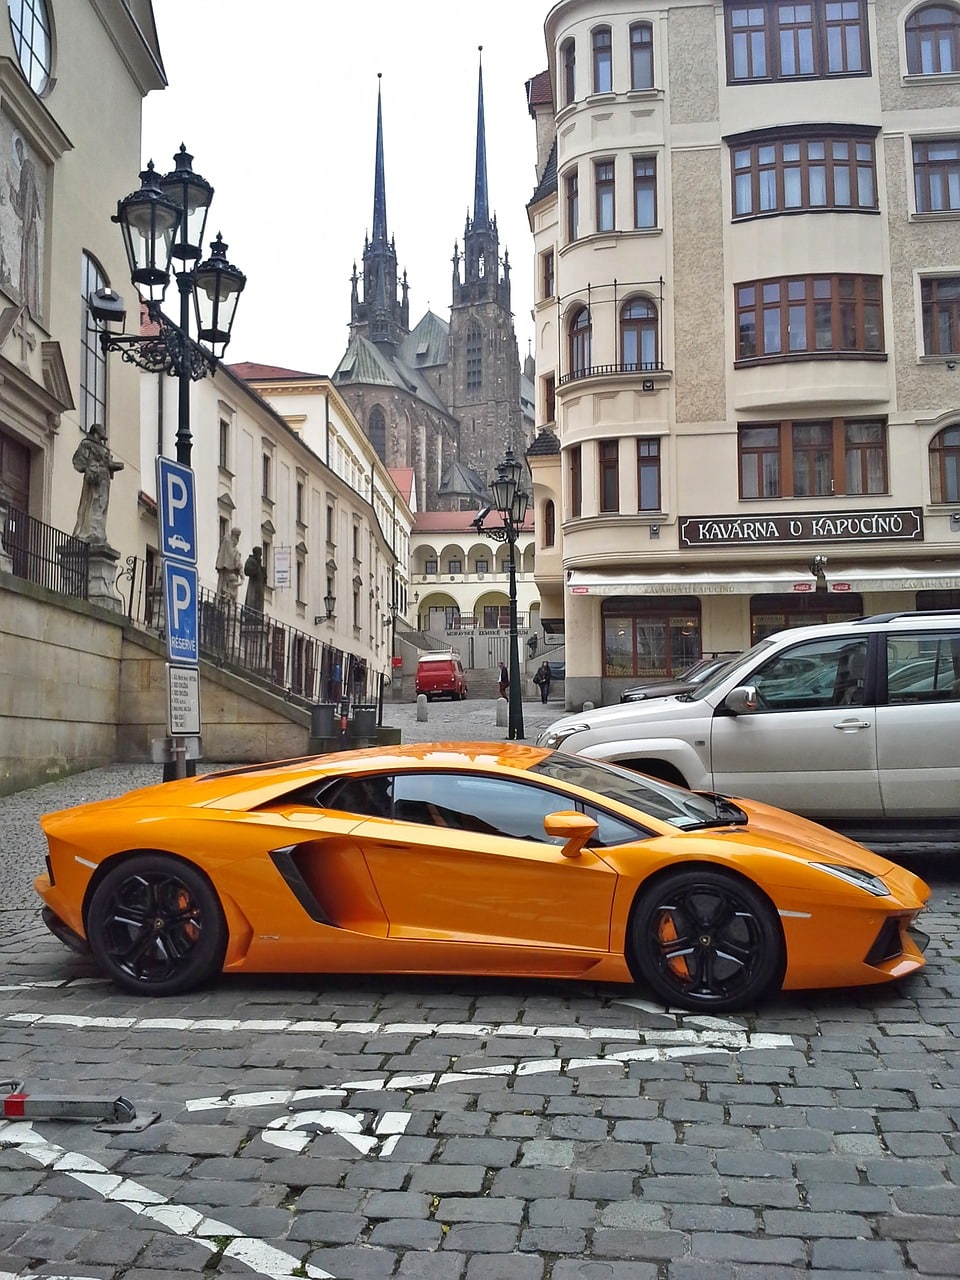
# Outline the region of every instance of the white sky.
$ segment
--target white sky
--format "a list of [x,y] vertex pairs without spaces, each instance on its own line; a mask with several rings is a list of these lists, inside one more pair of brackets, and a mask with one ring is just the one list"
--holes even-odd
[[453,243],[462,240],[465,216],[473,201],[478,53],[482,44],[490,204],[498,219],[501,252],[509,249],[516,330],[522,360],[532,337],[532,244],[525,208],[535,186],[535,130],[526,108],[525,81],[547,67],[543,31],[549,0],[269,0],[153,0],[169,88],[149,95],[144,103],[143,159],[168,172],[182,141],[194,156],[194,168],[216,188],[207,224],[207,241],[222,231],[230,261],[248,275],[226,360],[252,360],[331,375],[347,345],[351,267],[362,266],[363,241],[372,219],[378,72],[382,72],[388,232],[395,238],[399,270],[409,273],[411,325],[429,308],[449,319]]

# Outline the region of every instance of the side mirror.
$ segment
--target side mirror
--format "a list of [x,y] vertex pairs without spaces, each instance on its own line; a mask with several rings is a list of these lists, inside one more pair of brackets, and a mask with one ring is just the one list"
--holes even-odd
[[564,857],[573,859],[579,856],[583,847],[596,831],[598,825],[596,821],[577,811],[559,811],[546,816],[544,820],[544,829],[548,836],[565,840],[561,851]]
[[736,715],[756,712],[759,708],[759,699],[756,687],[751,684],[734,688],[727,696],[724,704],[727,710]]

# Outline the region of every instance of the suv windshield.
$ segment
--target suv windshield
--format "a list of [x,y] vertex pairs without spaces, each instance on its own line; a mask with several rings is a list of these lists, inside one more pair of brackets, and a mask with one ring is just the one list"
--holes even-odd
[[723,682],[735,666],[746,665],[772,647],[772,640],[768,638],[760,641],[744,654],[732,659],[707,679],[698,685],[694,685],[689,692],[683,696],[688,701],[697,701],[709,695],[717,685]]

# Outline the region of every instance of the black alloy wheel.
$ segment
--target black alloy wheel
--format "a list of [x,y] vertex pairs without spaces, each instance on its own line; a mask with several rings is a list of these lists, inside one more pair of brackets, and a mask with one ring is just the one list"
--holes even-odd
[[136,994],[173,995],[194,988],[221,970],[227,941],[227,927],[217,896],[205,878],[187,863],[169,855],[144,853],[123,858],[107,872],[92,894],[86,924],[87,937],[96,962],[117,985]]
[[772,906],[754,886],[738,877],[702,869],[669,873],[639,896],[630,928],[635,977],[647,984],[668,1004],[701,1011],[729,1010],[755,1004],[782,975],[784,947],[781,929]]

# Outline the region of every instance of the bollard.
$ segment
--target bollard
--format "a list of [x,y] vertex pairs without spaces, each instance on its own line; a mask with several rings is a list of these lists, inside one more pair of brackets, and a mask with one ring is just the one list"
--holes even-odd
[[428,716],[428,702],[426,694],[419,694],[417,697],[417,702],[416,719],[418,723],[422,723],[427,722]]
[[586,712],[595,709],[595,705],[592,701],[587,701],[583,703],[582,711]]
[[509,723],[509,705],[507,699],[499,696],[496,702],[496,727],[507,727]]

